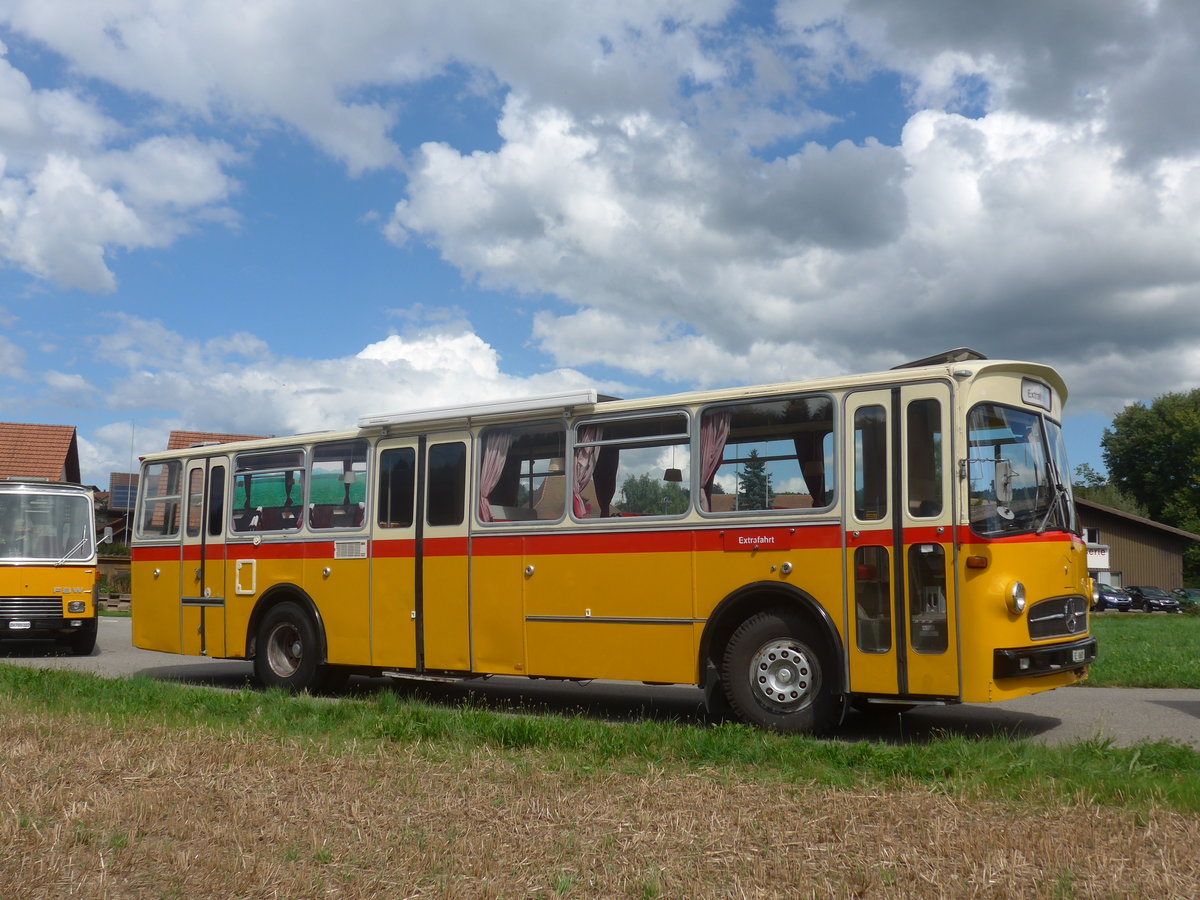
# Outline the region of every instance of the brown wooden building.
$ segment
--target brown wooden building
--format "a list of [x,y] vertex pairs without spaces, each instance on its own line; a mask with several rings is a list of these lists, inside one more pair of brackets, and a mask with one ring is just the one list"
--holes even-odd
[[1200,541],[1200,535],[1178,529],[1086,500],[1076,498],[1075,502],[1088,547],[1089,568],[1093,577],[1116,586],[1139,585],[1153,585],[1169,591],[1183,586],[1183,554],[1193,544]]

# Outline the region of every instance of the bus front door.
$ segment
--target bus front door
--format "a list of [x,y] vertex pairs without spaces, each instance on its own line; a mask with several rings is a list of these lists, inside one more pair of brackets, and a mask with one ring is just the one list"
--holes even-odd
[[947,385],[939,382],[852,393],[846,399],[845,419],[852,435],[845,445],[847,643],[851,692],[879,697],[954,698],[960,696],[959,653],[953,569],[954,540],[950,442],[950,392]]
[[372,665],[416,670],[467,671],[471,669],[467,486],[471,434],[463,431],[410,439],[389,439],[377,444],[378,485],[372,554]]
[[182,567],[180,593],[181,652],[185,654],[226,656],[225,580],[226,576],[224,530],[227,459],[222,456],[188,461],[184,478],[185,506]]

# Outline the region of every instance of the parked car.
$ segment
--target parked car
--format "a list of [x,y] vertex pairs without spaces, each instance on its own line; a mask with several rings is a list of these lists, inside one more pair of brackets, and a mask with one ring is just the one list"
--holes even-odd
[[1093,607],[1095,611],[1111,609],[1122,611],[1129,611],[1133,606],[1133,600],[1129,593],[1123,589],[1109,584],[1101,583],[1096,585],[1097,593]]
[[1133,601],[1133,607],[1148,612],[1159,610],[1169,612],[1179,612],[1179,601],[1161,588],[1153,586],[1129,586],[1124,589],[1129,593]]
[[1181,611],[1200,606],[1200,589],[1196,588],[1180,588],[1172,591],[1179,604]]

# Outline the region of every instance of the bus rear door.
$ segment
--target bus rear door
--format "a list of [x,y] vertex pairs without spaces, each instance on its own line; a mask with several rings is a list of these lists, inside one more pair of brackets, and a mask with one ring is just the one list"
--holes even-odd
[[225,498],[228,461],[226,456],[189,460],[185,473],[185,511],[180,605],[182,654],[226,656],[226,621]]

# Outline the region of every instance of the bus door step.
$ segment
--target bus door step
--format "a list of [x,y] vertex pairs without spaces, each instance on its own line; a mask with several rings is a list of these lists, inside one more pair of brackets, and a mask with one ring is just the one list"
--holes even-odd
[[449,674],[433,674],[389,670],[381,672],[381,676],[398,679],[447,684],[452,684],[470,680],[475,680],[487,677],[476,674],[453,675]]

